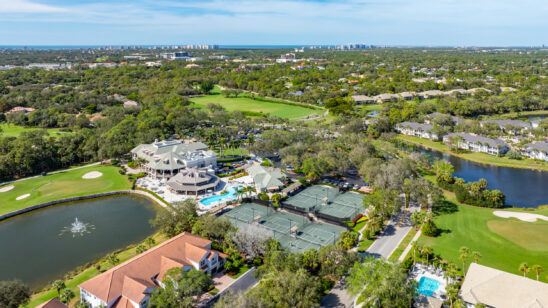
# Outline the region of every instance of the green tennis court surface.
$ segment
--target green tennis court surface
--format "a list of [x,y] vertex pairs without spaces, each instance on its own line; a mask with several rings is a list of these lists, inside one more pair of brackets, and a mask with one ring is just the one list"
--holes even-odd
[[363,195],[353,192],[340,193],[337,188],[323,185],[315,185],[307,188],[284,201],[283,204],[297,209],[303,212],[309,212],[313,211],[343,220],[351,219],[364,210],[363,203]]
[[343,227],[325,223],[311,222],[303,216],[293,214],[284,212],[277,212],[264,206],[252,203],[245,203],[236,207],[223,215],[229,219],[236,227],[240,227],[255,223],[273,232],[274,237],[279,241],[283,248],[288,249],[294,252],[302,252],[311,248],[317,249],[322,246],[336,243],[340,237],[340,233],[345,230]]

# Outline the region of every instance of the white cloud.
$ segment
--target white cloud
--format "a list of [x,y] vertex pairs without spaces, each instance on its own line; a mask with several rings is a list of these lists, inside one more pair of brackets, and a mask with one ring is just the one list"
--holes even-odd
[[110,28],[113,36],[118,31],[128,35],[135,34],[163,35],[167,39],[188,41],[197,37],[202,39],[236,43],[247,42],[258,37],[264,42],[296,42],[331,43],[335,41],[362,41],[383,44],[405,43],[409,44],[463,42],[472,42],[471,37],[491,38],[495,34],[503,39],[506,31],[510,37],[521,38],[541,29],[548,30],[548,4],[543,0],[522,0],[518,3],[514,0],[345,0],[336,1],[282,0],[116,0],[107,1],[91,0],[87,3],[77,2],[55,6],[39,3],[35,0],[0,0],[0,22],[12,22],[43,23],[44,27],[35,30],[47,29],[49,23],[73,23],[75,27]]
[[52,13],[63,12],[67,11],[64,8],[47,5],[29,1],[23,0],[0,0],[0,13]]

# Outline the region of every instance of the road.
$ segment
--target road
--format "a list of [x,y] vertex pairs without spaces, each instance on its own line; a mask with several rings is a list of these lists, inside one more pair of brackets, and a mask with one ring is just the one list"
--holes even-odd
[[319,307],[332,308],[348,308],[353,306],[353,297],[347,293],[344,278],[340,282],[335,285],[330,291],[322,300]]
[[251,287],[255,286],[258,283],[254,276],[256,269],[255,267],[248,271],[240,277],[224,290],[224,292],[230,290],[236,293],[240,291],[244,291]]
[[[366,256],[383,257],[387,259],[399,245],[400,243],[410,230],[412,226],[410,219],[410,214],[418,208],[410,208],[410,211],[405,211],[393,216],[387,226],[382,232],[378,239],[369,247],[365,254]],[[341,284],[337,284],[321,301],[321,307],[332,308],[346,308],[353,307],[353,297],[347,294],[344,282]],[[402,224],[399,225],[402,215],[405,215]]]
[[[410,230],[412,226],[410,219],[411,210],[407,211],[403,211],[392,217],[389,223],[372,245],[367,249],[366,254],[371,256],[389,258],[390,256]],[[402,215],[405,215],[402,223],[399,226]]]

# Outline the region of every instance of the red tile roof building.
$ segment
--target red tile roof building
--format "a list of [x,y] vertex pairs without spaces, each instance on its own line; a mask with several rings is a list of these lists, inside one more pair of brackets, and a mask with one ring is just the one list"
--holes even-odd
[[211,249],[211,241],[188,233],[182,233],[167,241],[79,285],[81,292],[81,301],[90,304],[92,308],[99,307],[147,307],[151,294],[155,289],[161,286],[160,282],[167,271],[173,268],[181,268],[188,270],[194,268],[209,273],[222,269],[226,255]]
[[35,307],[38,308],[68,308],[68,306],[63,303],[57,298],[54,298],[44,303],[37,306]]

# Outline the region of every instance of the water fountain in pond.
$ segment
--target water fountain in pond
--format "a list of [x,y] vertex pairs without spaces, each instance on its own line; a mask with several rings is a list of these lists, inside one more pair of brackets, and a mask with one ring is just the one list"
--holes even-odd
[[91,233],[91,232],[95,227],[95,226],[89,223],[85,223],[81,221],[80,222],[76,216],[74,223],[73,221],[70,226],[67,226],[62,229],[60,235],[70,232],[71,233],[73,237],[79,236],[83,236],[85,234]]

